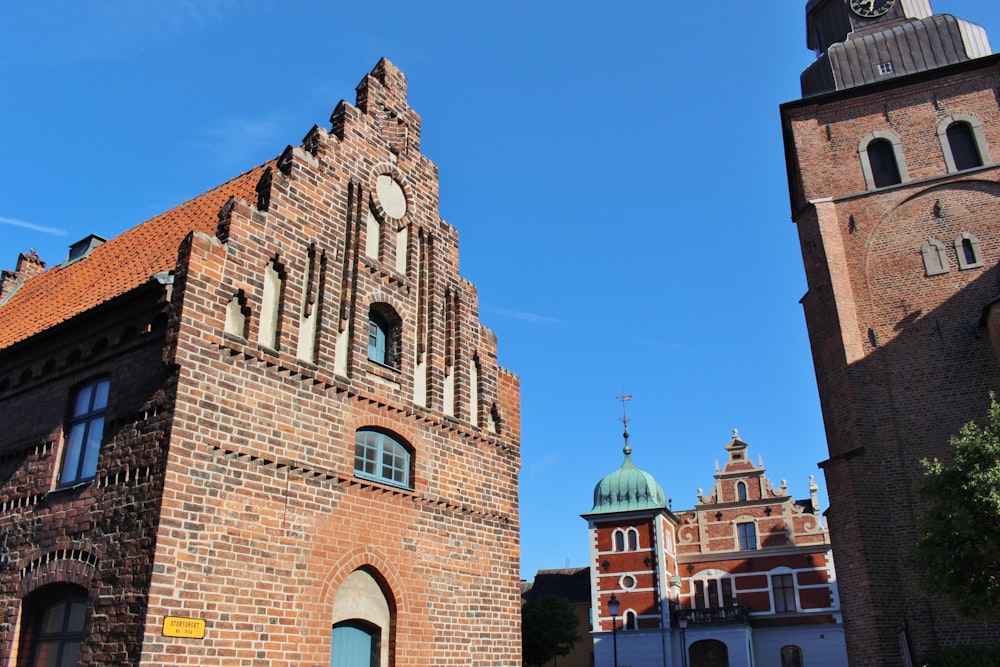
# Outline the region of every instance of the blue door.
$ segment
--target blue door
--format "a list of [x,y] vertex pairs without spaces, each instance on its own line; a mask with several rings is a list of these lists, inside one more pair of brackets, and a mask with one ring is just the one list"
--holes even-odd
[[330,667],[379,667],[380,639],[380,631],[378,627],[360,620],[350,620],[333,625]]

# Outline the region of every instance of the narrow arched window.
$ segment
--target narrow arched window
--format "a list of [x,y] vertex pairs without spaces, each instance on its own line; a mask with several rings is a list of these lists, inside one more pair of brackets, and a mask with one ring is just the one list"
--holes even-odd
[[983,162],[971,125],[964,121],[950,123],[946,131],[947,140],[954,164],[955,170],[964,170],[982,166]]
[[869,161],[874,188],[880,188],[898,184],[902,182],[899,166],[897,162],[893,145],[889,140],[880,138],[870,142],[866,149]]
[[267,266],[264,273],[263,288],[259,326],[259,341],[262,346],[273,350],[277,350],[279,325],[280,319],[284,277],[283,267],[276,261],[270,261]]
[[637,616],[634,610],[629,609],[623,614],[622,630],[637,630],[638,628]]
[[946,274],[950,271],[950,264],[945,251],[945,245],[935,239],[928,239],[921,245],[921,253],[924,264],[926,276],[930,276]]
[[955,238],[954,245],[959,264],[960,270],[982,267],[983,263],[978,240],[973,234],[966,232],[962,232]]
[[621,552],[625,551],[625,534],[621,529],[617,529],[614,534],[614,551]]
[[738,482],[736,486],[737,497],[738,501],[747,501],[747,488],[745,482]]
[[406,488],[411,488],[411,453],[408,447],[388,433],[369,429],[360,429],[356,432],[355,449],[355,473],[359,476]]
[[368,358],[381,364],[395,368],[399,368],[399,353],[401,320],[388,304],[373,304],[369,310],[368,335]]
[[638,550],[639,546],[639,539],[637,530],[631,527],[628,531],[628,550],[633,551]]
[[989,149],[981,122],[973,116],[962,114],[951,114],[940,121],[937,132],[948,173],[971,169],[992,163]]

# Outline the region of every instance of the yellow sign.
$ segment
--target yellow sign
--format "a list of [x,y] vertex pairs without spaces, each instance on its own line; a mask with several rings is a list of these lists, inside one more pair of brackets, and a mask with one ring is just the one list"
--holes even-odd
[[164,618],[162,635],[169,637],[178,637],[198,639],[203,639],[205,634],[206,622],[201,619],[168,616]]

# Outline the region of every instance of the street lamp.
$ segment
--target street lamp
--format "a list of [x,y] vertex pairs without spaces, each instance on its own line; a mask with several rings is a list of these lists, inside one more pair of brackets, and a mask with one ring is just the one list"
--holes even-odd
[[613,645],[614,667],[618,667],[617,651],[616,618],[620,609],[620,603],[613,592],[608,602],[608,608],[609,612],[612,616],[613,624]]
[[688,619],[686,615],[680,615],[679,613],[677,622],[681,632],[682,654],[682,667],[687,667],[687,660],[686,637],[685,633],[688,623]]

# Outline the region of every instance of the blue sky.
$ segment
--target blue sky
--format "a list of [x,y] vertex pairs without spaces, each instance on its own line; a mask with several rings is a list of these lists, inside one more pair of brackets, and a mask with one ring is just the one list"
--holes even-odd
[[[34,247],[50,266],[64,260],[68,245],[92,232],[109,238],[296,145],[315,123],[324,126],[340,98],[353,101],[355,86],[383,55],[408,75],[410,104],[423,118],[422,151],[440,166],[442,216],[460,230],[462,273],[479,287],[481,320],[498,333],[500,360],[522,380],[522,577],[542,568],[587,565],[586,513],[596,481],[621,464],[621,405],[615,397],[627,392],[633,460],[656,477],[677,509],[692,507],[697,487],[708,488],[734,427],[763,460],[774,483],[786,478],[795,497],[807,497],[810,473],[825,487],[816,463],[826,457],[824,433],[801,306],[805,283],[787,197],[778,104],[798,98],[798,75],[814,58],[805,45],[804,0],[684,2],[423,2],[338,3],[244,0],[96,0],[87,3],[43,1],[0,3],[0,268],[14,268],[17,253]],[[934,0],[934,9],[980,23],[1000,45],[1000,2]]]

